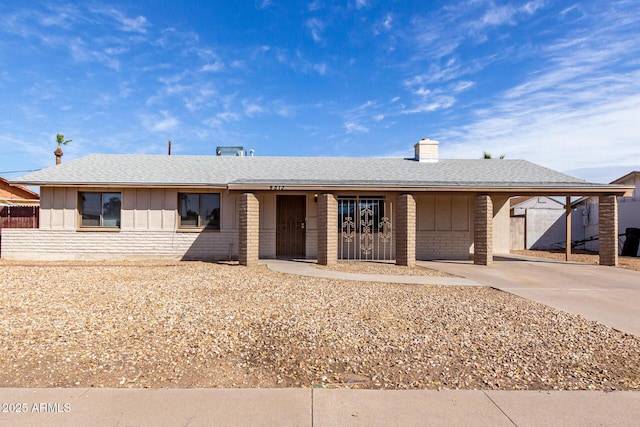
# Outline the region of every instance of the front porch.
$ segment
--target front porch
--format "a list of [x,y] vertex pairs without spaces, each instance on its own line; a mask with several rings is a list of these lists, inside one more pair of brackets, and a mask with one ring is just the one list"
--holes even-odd
[[[472,218],[467,231],[472,235],[471,250],[473,263],[477,265],[489,265],[493,264],[496,244],[509,240],[509,228],[494,228],[494,222],[505,216],[505,206],[508,217],[508,202],[510,197],[517,194],[503,193],[466,193],[473,203],[470,209]],[[413,266],[419,258],[416,254],[416,245],[431,245],[426,233],[418,233],[418,218],[416,206],[416,193],[397,193],[395,197],[393,228],[392,248],[396,265]],[[340,226],[339,219],[345,214],[341,210],[338,195],[326,192],[317,195],[317,212],[316,225],[317,258],[320,265],[334,265],[341,256],[339,249]],[[239,229],[239,260],[242,265],[250,266],[257,265],[260,255],[260,202],[255,193],[245,192],[238,195]],[[615,266],[618,262],[617,213],[617,198],[615,194],[597,194],[600,198],[600,265]],[[570,229],[571,212],[568,208],[566,217],[567,225],[567,241],[571,241]],[[543,194],[529,189],[529,192],[521,191],[516,195]],[[454,244],[447,241],[447,232],[440,234],[446,238],[441,240],[440,245]],[[543,193],[546,195],[559,196],[558,191]],[[570,245],[565,257],[570,258]],[[453,227],[449,236],[454,236]],[[563,195],[569,199],[572,195]]]

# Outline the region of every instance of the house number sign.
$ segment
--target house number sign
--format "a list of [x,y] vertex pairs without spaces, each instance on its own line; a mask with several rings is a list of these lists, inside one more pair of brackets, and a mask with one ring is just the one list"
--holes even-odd
[[275,186],[273,185],[268,188],[271,190],[283,190],[286,188],[283,186]]

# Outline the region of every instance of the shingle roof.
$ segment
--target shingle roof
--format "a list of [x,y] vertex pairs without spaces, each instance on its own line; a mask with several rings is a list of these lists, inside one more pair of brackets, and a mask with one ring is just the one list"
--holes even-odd
[[500,188],[511,187],[580,187],[599,186],[523,160],[493,159],[440,160],[434,163],[398,158],[337,158],[315,157],[238,157],[204,156],[130,155],[116,155],[96,154],[80,158],[25,175],[13,181],[17,183],[33,185],[101,185],[144,186],[194,186],[271,185],[306,186],[447,187],[479,187],[484,186]]

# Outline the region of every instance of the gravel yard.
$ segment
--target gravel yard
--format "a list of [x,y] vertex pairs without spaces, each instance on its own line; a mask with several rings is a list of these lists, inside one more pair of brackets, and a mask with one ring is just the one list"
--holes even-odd
[[566,313],[489,288],[421,286],[340,281],[284,275],[265,269],[196,262],[72,263],[19,263],[0,260],[0,387],[333,387],[407,389],[564,389],[635,390],[640,387],[640,339]]

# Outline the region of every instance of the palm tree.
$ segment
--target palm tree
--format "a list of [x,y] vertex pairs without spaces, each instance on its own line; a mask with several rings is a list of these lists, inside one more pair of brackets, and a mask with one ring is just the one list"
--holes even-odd
[[59,149],[62,143],[62,145],[65,145],[73,140],[66,140],[64,139],[64,135],[60,133],[57,133],[56,137],[58,146]]
[[[491,154],[485,151],[484,153],[483,151],[483,158],[486,159],[491,159],[493,158]],[[505,154],[503,154],[499,156],[499,159],[503,159],[505,158]]]

